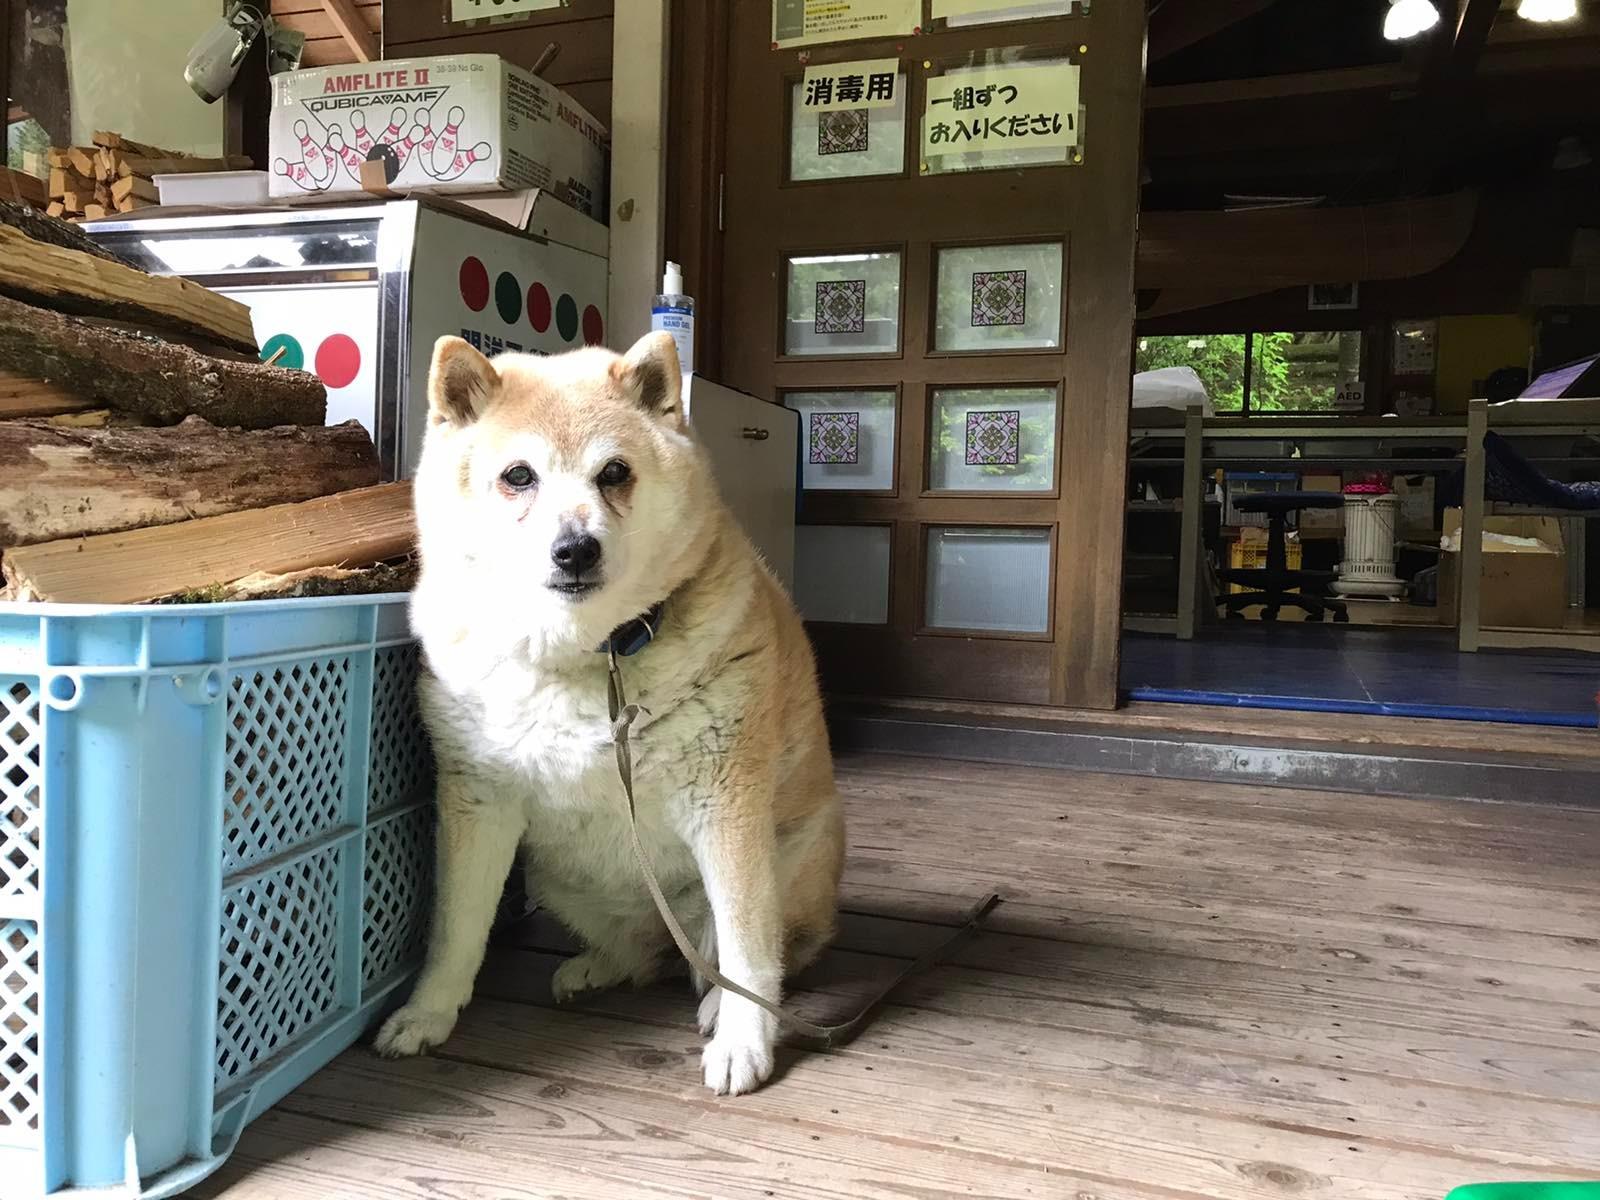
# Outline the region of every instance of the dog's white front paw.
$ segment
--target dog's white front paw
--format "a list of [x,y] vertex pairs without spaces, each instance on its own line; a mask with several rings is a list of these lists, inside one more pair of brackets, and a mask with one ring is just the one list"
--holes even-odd
[[552,977],[551,986],[553,998],[557,1004],[565,1003],[581,993],[614,987],[628,978],[610,962],[593,951],[585,951],[563,962]]
[[446,1041],[453,1029],[456,1019],[456,1013],[432,1010],[414,1005],[407,1005],[394,1013],[385,1021],[374,1042],[374,1047],[381,1056],[393,1058],[417,1055]]
[[711,1037],[716,1030],[722,994],[721,987],[713,987],[700,999],[697,1016],[698,1027],[702,1036]]
[[753,1091],[770,1077],[774,1068],[773,1037],[760,1028],[761,1023],[730,1019],[728,1013],[721,1013],[718,1030],[703,1052],[703,1076],[705,1085],[719,1095],[738,1095]]

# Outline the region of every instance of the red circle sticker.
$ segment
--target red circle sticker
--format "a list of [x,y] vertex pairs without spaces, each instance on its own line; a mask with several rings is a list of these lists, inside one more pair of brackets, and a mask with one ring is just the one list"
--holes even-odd
[[582,315],[582,326],[585,345],[598,345],[602,343],[604,333],[602,316],[596,306],[588,305]]
[[489,302],[489,280],[487,271],[483,263],[477,257],[469,256],[463,260],[459,270],[458,284],[462,300],[474,312],[481,312]]
[[329,335],[320,345],[315,356],[315,372],[329,388],[342,388],[349,385],[359,372],[361,359],[359,348],[352,338],[343,334]]
[[552,317],[552,301],[549,293],[543,284],[536,282],[529,287],[527,297],[527,312],[530,323],[536,332],[543,333],[548,330]]

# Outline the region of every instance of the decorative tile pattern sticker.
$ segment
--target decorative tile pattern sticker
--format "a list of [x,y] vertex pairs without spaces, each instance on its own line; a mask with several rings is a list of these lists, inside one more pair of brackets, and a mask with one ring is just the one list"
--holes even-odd
[[854,465],[858,463],[860,447],[860,413],[856,411],[818,411],[810,413],[809,432],[809,463],[816,465]]
[[819,281],[816,285],[814,328],[815,333],[839,334],[857,334],[865,332],[866,280]]
[[971,323],[973,327],[1022,326],[1026,324],[1027,270],[1002,270],[972,273]]
[[1019,462],[1020,410],[999,410],[995,411],[972,411],[967,414],[965,460],[967,465],[985,465],[1016,466]]
[[842,110],[818,113],[818,154],[863,153],[868,150],[868,112],[864,110]]

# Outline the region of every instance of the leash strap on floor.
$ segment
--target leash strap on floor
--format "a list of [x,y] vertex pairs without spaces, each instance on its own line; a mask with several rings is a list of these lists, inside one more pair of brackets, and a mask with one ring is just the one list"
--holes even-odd
[[608,703],[617,768],[626,800],[632,848],[644,881],[673,941],[693,969],[718,986],[759,1006],[791,1031],[829,1046],[843,1045],[854,1037],[879,1005],[901,984],[933,967],[978,929],[985,918],[1001,901],[1000,895],[991,892],[969,911],[960,927],[948,938],[910,963],[868,999],[851,1019],[834,1025],[818,1025],[785,1010],[779,1005],[726,978],[699,953],[675,917],[650,864],[639,833],[632,777],[630,731],[637,718],[648,711],[627,701],[615,651],[609,649]]

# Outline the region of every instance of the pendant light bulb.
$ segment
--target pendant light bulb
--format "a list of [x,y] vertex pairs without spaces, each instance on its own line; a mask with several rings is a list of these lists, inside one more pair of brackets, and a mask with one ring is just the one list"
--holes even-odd
[[[1390,0],[1390,7],[1384,21],[1383,34],[1386,39],[1392,41],[1408,40],[1425,32],[1437,24],[1440,19],[1438,10],[1430,0]],[[1546,0],[1546,2],[1560,2],[1560,0]],[[1522,0],[1526,5],[1531,0]]]
[[1577,0],[1520,0],[1518,14],[1522,19],[1538,23],[1549,23],[1574,20],[1578,14]]

